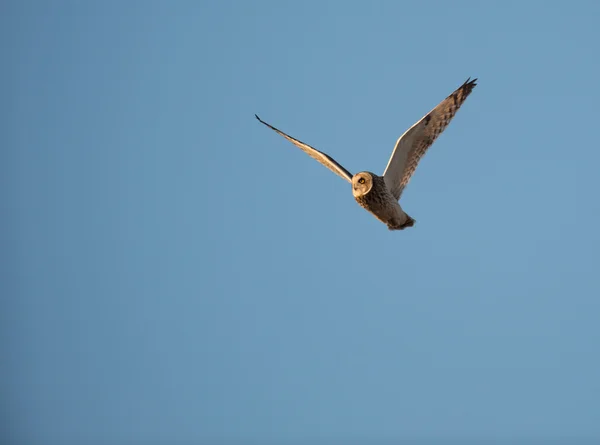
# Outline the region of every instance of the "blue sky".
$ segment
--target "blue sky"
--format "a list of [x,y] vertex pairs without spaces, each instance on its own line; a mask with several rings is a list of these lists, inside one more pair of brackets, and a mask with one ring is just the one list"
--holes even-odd
[[[382,443],[447,444],[489,443],[532,444],[548,439],[590,444],[600,440],[600,278],[600,214],[597,135],[600,65],[598,56],[600,3],[593,2],[343,2],[11,2],[3,2],[0,23],[2,50],[2,344],[2,433],[12,444],[321,444]],[[403,208],[418,221],[412,229],[393,233],[354,203],[349,185],[253,119],[255,115],[330,154],[351,171],[369,170],[382,173],[397,137],[470,76],[480,83],[421,163],[402,199]]]

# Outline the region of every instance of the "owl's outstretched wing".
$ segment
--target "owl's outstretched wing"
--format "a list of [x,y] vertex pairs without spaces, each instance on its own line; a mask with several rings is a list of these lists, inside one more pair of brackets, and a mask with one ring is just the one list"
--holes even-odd
[[259,121],[279,134],[307,153],[310,156],[338,175],[351,183],[353,175],[336,161],[328,155],[296,139],[290,136],[267,123],[262,120],[256,115],[255,116]]
[[445,129],[476,85],[477,79],[470,80],[469,79],[408,130],[398,139],[383,176],[386,184],[394,197],[399,200],[403,190],[410,180],[421,158],[436,139]]

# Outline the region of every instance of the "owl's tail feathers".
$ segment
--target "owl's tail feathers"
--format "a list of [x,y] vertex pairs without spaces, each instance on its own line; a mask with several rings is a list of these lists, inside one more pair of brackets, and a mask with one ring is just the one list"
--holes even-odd
[[407,219],[406,220],[403,224],[397,225],[388,225],[389,230],[403,230],[409,227],[413,227],[416,221],[411,217],[408,215],[406,215]]

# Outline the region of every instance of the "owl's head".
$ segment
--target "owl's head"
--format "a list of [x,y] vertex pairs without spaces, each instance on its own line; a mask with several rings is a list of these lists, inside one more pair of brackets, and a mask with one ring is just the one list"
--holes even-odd
[[373,186],[373,176],[368,172],[361,172],[354,175],[352,179],[353,196],[356,197],[363,196],[370,192]]

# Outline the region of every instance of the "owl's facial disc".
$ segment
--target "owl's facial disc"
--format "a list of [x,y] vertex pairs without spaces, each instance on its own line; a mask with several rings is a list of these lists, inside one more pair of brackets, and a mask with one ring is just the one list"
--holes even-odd
[[362,172],[357,174],[352,178],[353,194],[355,197],[364,195],[368,193],[371,189],[373,184],[372,182],[372,178],[370,174],[366,172]]

